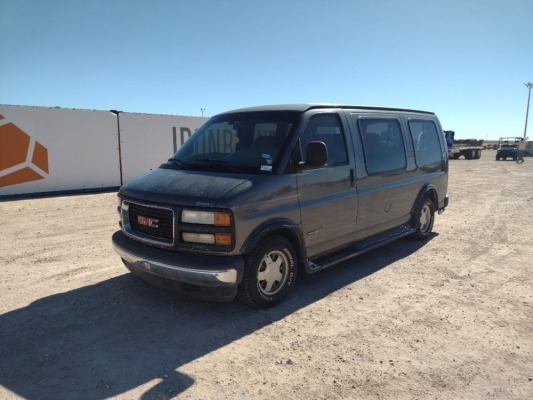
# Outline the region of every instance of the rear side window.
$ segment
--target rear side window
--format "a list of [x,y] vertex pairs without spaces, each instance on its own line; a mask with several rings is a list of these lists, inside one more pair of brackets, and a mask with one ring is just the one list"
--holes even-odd
[[416,164],[421,167],[433,165],[442,161],[442,151],[438,131],[434,122],[426,120],[409,120],[409,127],[413,142],[415,153]]
[[361,118],[358,123],[362,138],[363,144],[366,167],[369,174],[374,174],[406,168],[406,161],[405,148],[402,134],[399,122],[395,119],[381,119]]

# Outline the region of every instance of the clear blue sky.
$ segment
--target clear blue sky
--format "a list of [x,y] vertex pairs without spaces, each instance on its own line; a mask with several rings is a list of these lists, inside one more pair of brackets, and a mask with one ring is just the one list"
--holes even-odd
[[[96,0],[84,1],[62,0],[0,0],[0,104],[28,105],[186,115],[199,115],[203,107],[207,116],[243,106],[279,103],[324,102],[416,108],[436,112],[444,128],[456,130],[458,138],[496,139],[500,136],[523,136],[528,91],[523,82],[533,81],[533,0],[307,0],[303,1],[277,0],[175,0]],[[533,138],[533,118],[531,114],[527,135]]]

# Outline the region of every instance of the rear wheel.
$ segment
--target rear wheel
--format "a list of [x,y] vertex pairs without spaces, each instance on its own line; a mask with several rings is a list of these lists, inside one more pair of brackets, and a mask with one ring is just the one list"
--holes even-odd
[[417,213],[417,218],[415,219],[416,227],[414,234],[411,236],[415,239],[419,240],[423,240],[428,238],[432,230],[434,222],[435,214],[435,207],[433,201],[429,198],[426,197],[423,202]]
[[272,306],[281,302],[292,290],[295,284],[297,275],[297,264],[296,253],[292,245],[288,240],[281,236],[273,235],[266,239],[247,257],[243,279],[242,283],[238,286],[237,298],[242,302],[248,305],[260,308],[264,308]]

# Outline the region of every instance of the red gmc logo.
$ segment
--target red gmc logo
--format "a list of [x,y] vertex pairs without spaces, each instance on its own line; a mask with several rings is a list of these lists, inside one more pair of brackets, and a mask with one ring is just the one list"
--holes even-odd
[[158,219],[154,219],[142,216],[138,216],[137,219],[138,223],[142,225],[146,226],[150,228],[159,228],[158,222],[160,221]]

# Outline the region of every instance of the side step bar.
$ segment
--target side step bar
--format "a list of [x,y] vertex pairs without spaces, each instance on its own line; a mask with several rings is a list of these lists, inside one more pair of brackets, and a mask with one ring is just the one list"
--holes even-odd
[[324,256],[315,257],[308,259],[305,269],[307,273],[312,274],[360,255],[383,245],[410,234],[414,232],[414,229],[411,225],[407,224],[381,234],[373,236]]

